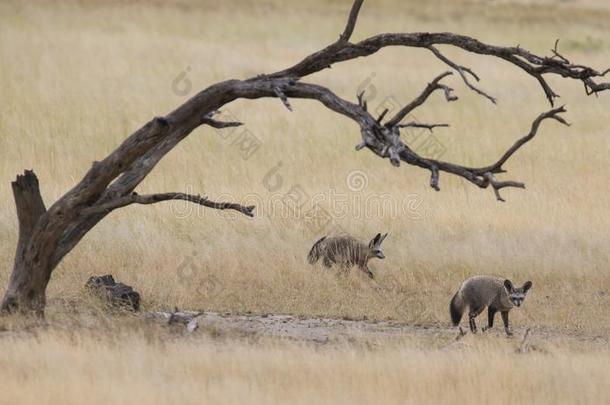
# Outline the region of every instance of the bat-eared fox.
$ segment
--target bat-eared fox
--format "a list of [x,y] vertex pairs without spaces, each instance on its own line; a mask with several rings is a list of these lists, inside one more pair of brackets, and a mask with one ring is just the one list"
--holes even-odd
[[473,333],[476,333],[476,326],[475,319],[487,306],[488,310],[488,326],[483,328],[483,331],[493,327],[494,317],[497,312],[500,312],[502,317],[506,334],[510,336],[512,334],[509,327],[509,320],[508,313],[514,307],[520,307],[522,304],[528,291],[532,286],[531,280],[526,282],[520,287],[515,287],[510,280],[492,276],[475,276],[464,281],[459,289],[452,299],[450,305],[450,313],[454,326],[458,325],[467,306],[470,309],[468,315],[470,328]]
[[379,232],[368,244],[362,242],[350,236],[326,236],[315,242],[308,255],[308,263],[313,264],[322,258],[324,266],[329,268],[334,264],[339,264],[344,270],[355,265],[372,279],[374,276],[367,264],[370,259],[375,258],[384,259],[385,257],[381,250],[381,244],[388,234],[382,236]]

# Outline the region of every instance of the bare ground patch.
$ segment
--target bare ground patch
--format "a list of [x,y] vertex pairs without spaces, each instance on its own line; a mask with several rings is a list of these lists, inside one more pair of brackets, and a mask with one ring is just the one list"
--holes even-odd
[[[276,338],[315,344],[329,344],[336,343],[412,339],[425,341],[431,346],[446,346],[458,341],[467,341],[473,338],[491,338],[508,339],[520,345],[525,344],[534,349],[543,350],[544,345],[566,345],[576,348],[608,348],[609,337],[604,335],[589,334],[575,330],[563,330],[541,327],[519,326],[513,327],[513,337],[507,337],[501,326],[485,332],[479,332],[475,335],[468,332],[462,337],[458,328],[440,324],[411,324],[389,320],[378,321],[374,320],[358,320],[323,318],[311,318],[280,314],[266,314],[260,315],[211,312],[200,313],[193,311],[180,311],[181,314],[196,316],[199,328],[195,333],[203,332],[215,336]],[[157,312],[152,314],[161,319],[167,319],[168,313]],[[461,327],[465,332],[467,328]]]

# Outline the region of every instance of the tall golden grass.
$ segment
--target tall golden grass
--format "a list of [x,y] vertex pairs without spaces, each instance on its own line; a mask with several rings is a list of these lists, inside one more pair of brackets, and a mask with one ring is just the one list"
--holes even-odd
[[607,387],[607,369],[608,351],[578,352],[557,348],[551,353],[515,354],[511,344],[498,345],[497,339],[480,338],[461,346],[435,350],[412,340],[363,346],[345,344],[319,348],[287,342],[269,341],[221,343],[209,338],[177,339],[171,337],[151,339],[149,332],[131,332],[100,336],[90,332],[74,334],[63,332],[46,333],[44,338],[6,338],[1,340],[3,403],[65,404],[82,403],[183,403],[187,404],[218,403],[228,404],[247,403],[275,404],[280,403],[310,404],[315,403],[352,404],[384,403],[447,404],[458,402],[508,404],[517,402],[543,404],[571,403],[604,404],[610,399]]
[[[244,128],[231,132],[200,128],[166,157],[140,187],[139,192],[192,191],[212,198],[257,202],[256,219],[173,204],[122,209],[98,225],[55,271],[49,290],[49,319],[62,312],[57,299],[80,300],[88,276],[109,273],[141,291],[146,309],[174,307],[228,311],[397,320],[421,324],[449,324],[447,304],[463,278],[486,273],[509,277],[520,283],[530,278],[535,284],[523,308],[510,316],[517,330],[530,326],[589,336],[609,335],[610,183],[607,176],[609,95],[586,97],[580,83],[552,77],[551,82],[568,108],[571,128],[545,121],[537,138],[510,161],[506,177],[526,182],[527,189],[505,191],[506,203],[496,203],[491,190],[482,190],[441,174],[441,193],[428,188],[428,173],[407,165],[398,169],[364,151],[354,152],[360,136],[356,125],[313,102],[293,100],[294,113],[289,113],[278,100],[238,101],[227,106],[222,113],[238,118],[261,145],[247,160],[239,147]],[[152,116],[166,113],[208,85],[230,78],[244,78],[281,69],[333,41],[343,26],[350,1],[283,2],[267,0],[258,2],[32,2],[8,1],[0,4],[0,285],[6,285],[18,233],[9,182],[25,168],[33,168],[38,175],[48,205],[79,180],[93,160],[100,159]],[[261,401],[351,399],[426,402],[447,401],[458,395],[501,403],[530,398],[571,401],[568,381],[585,393],[584,402],[600,402],[608,353],[561,348],[549,355],[513,356],[502,340],[449,353],[410,346],[368,351],[347,347],[320,351],[299,345],[253,347],[242,343],[220,347],[171,340],[165,345],[149,343],[139,334],[127,335],[124,341],[50,332],[38,339],[1,339],[2,389],[14,398],[21,383],[51,391],[48,401],[79,399],[89,386],[107,400],[136,399],[197,401],[201,398]],[[410,2],[386,0],[364,4],[354,40],[381,32],[450,31],[471,35],[497,45],[517,45],[545,55],[559,37],[561,51],[574,61],[601,68],[610,66],[610,11],[605,2],[594,1]],[[501,61],[444,48],[453,59],[476,70],[483,79],[479,85],[500,100],[497,107],[469,91],[455,76],[448,81],[461,99],[448,105],[439,95],[414,113],[419,121],[451,123],[451,128],[409,135],[439,145],[444,159],[466,164],[489,163],[528,130],[533,118],[550,108],[536,82],[521,71]],[[358,89],[366,89],[372,109],[395,100],[402,104],[419,94],[427,82],[448,68],[422,49],[388,49],[368,58],[345,63],[307,78],[353,100]],[[338,228],[367,240],[378,232],[390,232],[383,248],[388,259],[373,263],[376,285],[354,272],[346,278],[306,264],[306,252],[321,235]],[[311,223],[306,216],[316,204],[332,216],[328,223]],[[295,211],[286,200],[300,195],[305,206]],[[124,398],[115,382],[134,385]]]

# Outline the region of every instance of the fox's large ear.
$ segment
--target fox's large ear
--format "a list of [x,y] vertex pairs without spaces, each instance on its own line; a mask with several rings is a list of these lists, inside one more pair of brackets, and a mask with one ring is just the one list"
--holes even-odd
[[381,234],[379,233],[370,241],[369,246],[372,247],[373,247],[378,244],[381,237]]
[[514,288],[513,285],[513,283],[509,280],[507,278],[504,282],[504,286],[507,290],[508,292],[512,292]]
[[387,233],[383,235],[380,239],[378,243],[380,246],[381,244],[385,239],[388,235],[388,233]]
[[525,282],[522,288],[523,288],[524,292],[527,292],[532,286],[532,282],[530,281],[526,281],[528,282]]

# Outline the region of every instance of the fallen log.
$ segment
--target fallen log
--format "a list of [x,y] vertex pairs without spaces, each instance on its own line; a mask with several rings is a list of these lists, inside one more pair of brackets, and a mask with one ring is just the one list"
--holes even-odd
[[112,275],[105,275],[101,276],[94,276],[90,277],[85,286],[88,289],[95,295],[111,306],[136,311],[140,310],[140,294],[137,292],[130,286],[123,283],[117,283],[114,279]]

